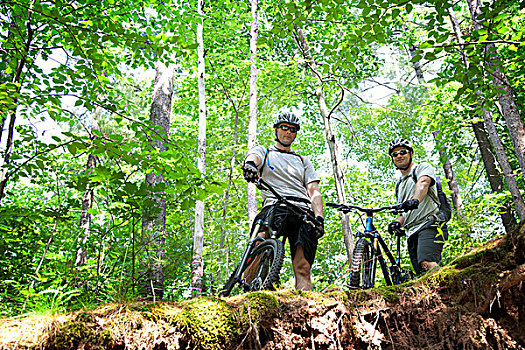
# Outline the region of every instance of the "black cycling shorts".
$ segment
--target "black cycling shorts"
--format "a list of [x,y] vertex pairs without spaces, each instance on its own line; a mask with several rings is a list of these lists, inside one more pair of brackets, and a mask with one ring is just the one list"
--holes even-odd
[[286,206],[282,205],[277,206],[273,205],[270,205],[263,208],[259,214],[255,217],[254,226],[260,218],[267,227],[272,211],[274,211],[272,229],[276,231],[278,237],[283,236],[289,239],[292,262],[293,261],[298,245],[302,246],[306,260],[307,260],[311,267],[314,261],[318,243],[317,235],[314,227],[310,224],[306,223],[299,217],[291,212]]

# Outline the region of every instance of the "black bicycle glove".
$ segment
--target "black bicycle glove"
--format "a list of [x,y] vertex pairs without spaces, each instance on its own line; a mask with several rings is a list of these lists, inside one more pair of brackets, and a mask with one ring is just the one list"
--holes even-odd
[[419,200],[417,199],[410,199],[402,203],[400,208],[403,210],[410,210],[417,209],[419,205]]
[[257,180],[258,176],[258,171],[257,167],[253,161],[246,161],[242,167],[243,173],[243,175],[247,182],[254,182]]
[[388,226],[388,232],[392,235],[397,234],[395,233],[399,230],[401,230],[401,225],[399,221],[392,221],[394,222],[390,222]]
[[316,225],[316,236],[318,239],[322,237],[325,233],[324,226],[324,218],[320,216],[316,216],[315,218],[318,222],[318,225]]

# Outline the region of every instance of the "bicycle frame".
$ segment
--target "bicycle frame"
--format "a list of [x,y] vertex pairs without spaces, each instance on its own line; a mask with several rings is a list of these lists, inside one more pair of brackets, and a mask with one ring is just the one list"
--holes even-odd
[[[398,214],[405,211],[398,205],[376,208],[362,208],[358,206],[332,203],[326,203],[327,206],[335,208],[345,213],[347,213],[353,210],[357,210],[366,213],[365,227],[364,231],[355,233],[357,238],[366,238],[370,243],[371,250],[372,270],[371,279],[368,285],[363,285],[364,288],[372,288],[376,277],[376,271],[378,261],[382,271],[387,285],[396,285],[402,283],[402,276],[406,271],[401,268],[401,236],[397,233],[396,251],[396,255],[395,259],[386,243],[383,239],[374,225],[373,218],[373,214],[383,211],[388,211],[394,214]],[[385,259],[384,255],[386,255],[388,262]],[[390,262],[389,266],[386,265]]]
[[[387,245],[375,227],[373,221],[373,214],[368,212],[365,224],[365,230],[356,234],[357,239],[358,238],[364,237],[370,240],[371,244],[373,261],[372,262],[372,281],[375,281],[376,275],[377,262],[379,262],[387,285],[400,284],[400,264],[401,260],[400,247],[400,236],[397,236],[396,255],[395,260]],[[389,271],[385,260],[382,253],[382,249],[391,263],[391,270]],[[374,287],[373,286],[365,286],[368,288]],[[391,277],[395,277],[393,282]]]

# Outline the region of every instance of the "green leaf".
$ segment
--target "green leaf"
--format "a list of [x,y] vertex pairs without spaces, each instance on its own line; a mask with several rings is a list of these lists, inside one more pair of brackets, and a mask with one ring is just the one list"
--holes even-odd
[[72,143],[68,144],[66,145],[68,146],[66,146],[68,150],[71,154],[75,156],[77,153],[77,147]]

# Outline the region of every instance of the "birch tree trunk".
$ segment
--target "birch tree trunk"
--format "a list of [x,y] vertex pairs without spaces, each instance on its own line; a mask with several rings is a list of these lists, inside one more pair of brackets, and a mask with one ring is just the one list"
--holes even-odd
[[[228,187],[224,195],[223,205],[222,222],[221,235],[219,248],[219,252],[223,251],[225,245],[226,233],[226,223],[227,209],[233,182],[233,171],[235,166],[236,154],[238,135],[238,117],[239,115],[237,107],[236,110],[235,120],[234,135],[234,139],[232,152],[232,156],[230,162],[230,170],[228,178]],[[219,280],[220,278],[222,267],[222,254],[220,253],[217,257],[217,266],[216,279]],[[228,266],[229,253],[228,250],[225,254],[225,265]]]
[[[443,166],[446,178],[447,178],[448,186],[452,193],[452,199],[456,214],[459,219],[463,221],[464,218],[462,210],[463,208],[463,201],[461,197],[459,187],[450,161],[446,154],[442,151],[441,147],[438,147],[438,151],[440,155],[440,158],[445,159]],[[436,139],[439,132],[434,130],[432,133]]]
[[[164,191],[156,191],[150,190],[148,194],[149,199],[155,203],[154,207],[143,208],[142,234],[141,245],[144,251],[140,258],[139,293],[154,301],[162,299],[164,292],[164,279],[163,266],[165,258],[165,248],[166,200]],[[161,127],[164,141],[168,137],[173,89],[174,68],[171,64],[168,68],[160,61],[156,67],[156,74],[150,114],[150,119],[154,125]],[[146,175],[145,183],[148,189],[152,189],[156,186],[167,183],[162,174],[150,173]],[[151,146],[161,151],[167,150],[162,140],[157,139],[151,142]]]
[[[416,76],[420,85],[425,83],[423,70],[421,69],[421,65],[419,60],[417,60],[412,63]],[[415,52],[417,48],[413,45],[411,45],[408,49],[411,58],[412,60],[415,56]],[[402,25],[404,26],[402,27],[406,29],[406,25]]]
[[[8,54],[8,50],[16,47],[18,39],[15,33],[22,33],[23,31],[19,26],[13,12],[4,14],[9,22],[9,26],[7,36],[5,40],[2,45],[3,53],[3,60],[6,62],[13,60],[13,57]],[[0,112],[0,146],[2,143],[3,133],[5,126],[5,122],[10,114],[8,110],[1,109]],[[13,73],[2,70],[0,73],[0,84],[8,83],[13,81]],[[7,90],[1,91],[7,93],[10,89],[5,89]],[[19,50],[13,50],[14,53]]]
[[483,115],[484,123],[487,129],[489,138],[497,156],[507,184],[519,218],[521,220],[525,220],[525,205],[516,180],[504,149],[503,144],[498,134],[491,115],[489,112],[484,111]]
[[[502,70],[501,65],[500,58],[495,48],[494,44],[488,44],[484,50],[486,57],[487,65],[493,80],[494,87],[497,92],[503,116],[505,120],[514,149],[514,152],[520,165],[522,174],[525,174],[525,127],[518,110],[512,91],[505,74]],[[482,14],[481,5],[481,1],[475,0],[467,0],[475,30],[483,29],[482,24],[478,20]]]
[[[252,19],[250,35],[250,57],[251,63],[250,68],[249,91],[249,110],[248,133],[248,149],[253,148],[256,144],[257,120],[257,65],[256,67],[257,49],[258,17],[257,18],[258,0],[251,0],[251,11]],[[257,213],[256,189],[253,183],[247,182],[247,203],[249,227],[250,227]]]
[[[229,259],[229,249],[222,253],[225,246],[227,226],[226,224],[227,210],[232,188],[233,182],[234,170],[236,166],[236,152],[238,145],[238,126],[240,106],[235,103],[224,84],[220,83],[223,90],[225,99],[229,100],[235,112],[233,141],[232,150],[232,154],[230,160],[230,166],[228,180],[228,186],[224,193],[222,219],[222,223],[219,247],[219,253],[217,256],[216,265],[217,267],[215,277],[218,281],[220,278],[223,263],[222,262],[223,254],[225,257],[226,275],[229,275],[228,263]],[[215,281],[212,277],[211,284],[213,287]],[[240,99],[239,104],[242,103]]]
[[[92,208],[94,199],[94,190],[89,183],[88,183],[84,192],[82,203],[82,208],[80,218],[80,223],[81,235],[78,240],[76,256],[75,262],[75,266],[81,266],[86,264],[87,260],[87,253],[86,246],[88,239],[91,234],[91,214],[87,211]],[[96,155],[89,153],[86,168],[86,172],[90,172],[95,168],[99,158]]]
[[[87,211],[93,208],[94,194],[94,189],[92,188],[90,183],[87,183],[83,196],[81,213],[80,218],[80,223],[81,234],[78,240],[76,253],[75,266],[81,266],[86,264],[87,260],[87,252],[86,245],[91,234],[91,223],[92,215]],[[98,163],[98,157],[90,152],[86,165],[86,173],[91,173]],[[102,108],[99,105],[96,109],[91,122],[91,130],[99,130],[98,119]],[[92,133],[91,138],[92,143],[96,136]]]
[[[331,125],[329,109],[328,110],[322,89],[319,85],[315,90],[315,96],[317,97],[320,113],[323,119],[326,140],[330,151],[337,196],[340,203],[346,203],[345,188],[346,190],[344,174],[340,165],[338,149]],[[322,83],[322,78],[320,74],[317,70],[317,66],[311,54],[310,48],[300,28],[295,26],[296,35],[295,40],[297,45],[313,74],[318,78],[320,83]],[[354,243],[350,226],[348,215],[341,213],[342,230],[349,263],[352,258],[352,254],[354,247]]]
[[[497,193],[503,191],[504,185],[502,177],[496,165],[496,160],[491,150],[490,141],[484,126],[485,125],[481,122],[472,123],[473,129],[483,161],[484,166],[492,192]],[[499,213],[506,232],[510,233],[517,223],[512,212],[511,205],[511,201],[508,200],[499,207]]]
[[[197,22],[198,64],[198,85],[199,107],[199,122],[198,145],[198,151],[199,155],[198,162],[198,167],[202,174],[205,174],[206,148],[206,111],[205,82],[204,42],[203,39],[203,22],[202,18]],[[204,266],[203,261],[204,221],[204,202],[200,200],[196,201],[195,216],[195,223],[193,241],[192,274],[192,296],[197,297],[201,295],[203,287],[203,274]],[[197,12],[200,16],[204,16],[203,9],[203,0],[199,0],[198,5]]]

